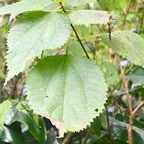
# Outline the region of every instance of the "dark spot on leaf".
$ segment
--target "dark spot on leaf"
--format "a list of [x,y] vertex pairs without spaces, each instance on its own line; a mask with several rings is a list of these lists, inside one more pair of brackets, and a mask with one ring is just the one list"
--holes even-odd
[[45,98],[48,98],[48,95],[45,95]]
[[96,109],[96,112],[98,112],[98,109]]
[[115,75],[113,74],[115,73],[111,73],[111,76]]

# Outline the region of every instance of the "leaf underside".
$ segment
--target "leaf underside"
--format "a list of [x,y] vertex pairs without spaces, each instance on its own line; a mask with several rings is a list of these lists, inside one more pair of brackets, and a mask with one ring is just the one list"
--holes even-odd
[[134,33],[129,31],[116,31],[118,32],[113,32],[111,37],[112,37],[111,43],[109,39],[109,34],[103,33],[101,36],[102,39],[105,44],[109,46],[108,47],[112,48],[112,50],[113,50],[117,53],[123,57],[127,59],[131,62],[137,65],[144,67],[144,38],[143,38],[137,34]]
[[60,14],[54,13],[48,14],[44,12],[32,12],[19,19],[16,24],[12,27],[9,34],[8,35],[8,41],[7,39],[8,45],[8,54],[6,58],[6,60],[8,68],[8,75],[6,81],[6,82],[10,80],[13,76],[19,74],[19,73],[24,71],[28,61],[33,60],[36,56],[41,57],[42,50],[60,48],[66,42],[69,37],[71,29],[67,16]]
[[7,5],[0,8],[0,15],[9,14],[11,14],[10,19],[10,21],[18,15],[25,12],[30,11],[42,10],[43,8],[53,3],[52,2],[51,0],[23,0],[21,1],[16,3],[10,4],[12,5]]
[[72,23],[76,25],[81,25],[96,24],[107,24],[109,20],[109,15],[107,11],[90,10],[79,10],[77,11],[71,12],[69,15],[70,18]]
[[38,64],[33,68],[28,77],[26,82],[27,98],[31,107],[34,111],[36,113],[46,117],[50,119],[53,124],[59,129],[60,137],[66,132],[70,131],[74,132],[75,131],[80,131],[92,122],[95,117],[101,113],[104,108],[104,104],[106,101],[107,87],[105,82],[101,71],[96,65],[89,61],[81,58],[74,57],[67,55],[61,55],[59,56],[51,56],[40,60]]

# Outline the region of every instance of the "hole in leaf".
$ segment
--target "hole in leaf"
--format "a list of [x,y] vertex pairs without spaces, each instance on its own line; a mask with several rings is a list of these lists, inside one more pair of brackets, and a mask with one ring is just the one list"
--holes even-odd
[[98,109],[96,109],[96,112],[98,112]]

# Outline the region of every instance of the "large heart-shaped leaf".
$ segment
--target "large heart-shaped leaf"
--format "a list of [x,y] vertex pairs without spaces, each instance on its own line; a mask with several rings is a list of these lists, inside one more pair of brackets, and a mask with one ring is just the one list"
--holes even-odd
[[115,31],[117,32],[113,32],[111,38],[112,36],[112,40],[110,42],[109,38],[109,34],[103,33],[101,36],[101,37],[104,42],[105,43],[117,53],[121,55],[125,58],[126,58],[131,62],[137,65],[139,65],[143,67],[144,67],[144,38],[143,38],[137,34],[134,33],[129,31]]
[[21,1],[16,3],[10,4],[12,5],[7,5],[0,8],[0,15],[9,14],[11,14],[10,19],[10,21],[14,18],[21,13],[29,11],[40,10],[49,5],[53,3],[52,2],[51,0],[23,0]]
[[69,37],[71,28],[67,16],[65,16],[61,14],[53,13],[49,14],[42,12],[33,12],[23,17],[13,26],[8,35],[8,45],[9,49],[8,50],[8,54],[6,58],[7,64],[9,70],[6,82],[19,73],[24,71],[27,64],[29,60],[33,60],[36,56],[40,57],[42,52],[42,50],[49,49],[55,49],[60,47],[65,43],[68,38]]
[[80,11],[75,11],[69,14],[69,16],[71,20],[72,23],[76,25],[81,25],[96,24],[107,24],[109,20],[109,15],[107,11],[90,10],[89,10],[78,10]]
[[77,131],[81,130],[91,123],[92,120],[102,112],[102,109],[104,109],[104,104],[106,100],[106,95],[107,87],[102,74],[101,70],[94,64],[88,60],[83,59],[74,57],[67,55],[62,55],[58,56],[51,56],[43,59],[39,61],[37,65],[33,68],[28,77],[26,82],[27,98],[31,107],[34,111],[34,112],[46,117],[50,119],[53,124],[58,128],[60,132],[60,137],[64,133],[68,131]]

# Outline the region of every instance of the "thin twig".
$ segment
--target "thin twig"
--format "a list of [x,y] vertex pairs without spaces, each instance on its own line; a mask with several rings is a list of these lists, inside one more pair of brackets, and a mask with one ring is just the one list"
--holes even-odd
[[94,34],[96,35],[86,36],[88,37],[84,37],[80,40],[83,40],[93,38],[100,36],[102,35],[100,34]]
[[[97,35],[93,35],[81,38],[81,41],[86,40],[84,39],[89,39],[94,38],[102,35],[100,34],[95,34]],[[73,37],[69,37],[72,39],[77,40],[77,38]]]
[[127,16],[131,6],[131,2],[133,1],[129,0],[128,5],[125,11],[125,14],[122,26],[122,31],[124,28]]
[[[71,22],[71,26],[77,38],[77,39],[79,42],[82,48],[86,55],[89,60],[90,58],[83,44],[82,43],[82,42],[77,32],[72,23]],[[65,14],[66,13],[67,13],[62,3],[60,1],[60,4]]]
[[133,111],[132,114],[133,119],[134,118],[136,113],[140,108],[144,106],[144,101],[138,105]]
[[103,34],[104,30],[97,24],[98,29],[99,27],[100,32],[102,32]]
[[70,139],[72,135],[72,133],[68,133],[64,140],[63,140],[62,144],[68,144]]
[[141,19],[140,28],[139,35],[141,33],[143,25],[143,20],[144,22],[143,18],[144,20],[144,13],[143,11]]
[[89,60],[90,58],[83,44],[82,43],[82,42],[79,37],[79,36],[76,31],[73,25],[71,23],[71,26],[80,44],[86,55]]
[[125,75],[122,67],[120,63],[120,58],[117,54],[117,59],[120,71],[122,80],[124,87],[127,99],[129,112],[129,123],[128,132],[128,136],[129,144],[133,144],[133,140],[132,131],[133,124],[132,109],[131,96],[130,96],[127,82],[126,81]]
[[[129,144],[133,144],[133,138],[132,131],[133,123],[132,108],[131,97],[129,93],[128,85],[126,81],[125,75],[122,67],[120,63],[120,58],[117,54],[117,59],[121,75],[122,80],[124,87],[127,99],[128,104],[129,116],[129,121],[128,134],[128,138]],[[123,30],[125,25],[127,16],[129,11],[131,7],[132,0],[129,0],[128,5],[126,9],[124,18],[122,26],[122,30]]]
[[107,127],[109,134],[110,139],[112,144],[114,144],[114,143],[111,132],[110,124],[109,120],[109,116],[107,106],[105,106],[106,110],[106,115],[107,123]]
[[51,12],[54,13],[62,7],[60,6],[58,7]]
[[92,129],[90,127],[89,129],[84,140],[83,144],[87,144],[88,139],[91,133],[92,133]]

